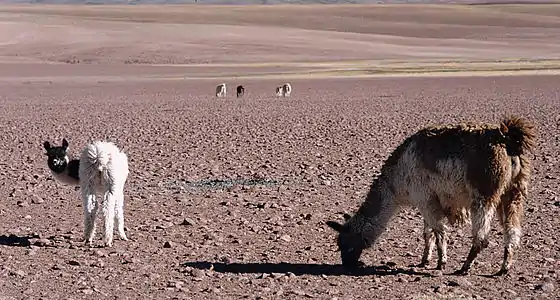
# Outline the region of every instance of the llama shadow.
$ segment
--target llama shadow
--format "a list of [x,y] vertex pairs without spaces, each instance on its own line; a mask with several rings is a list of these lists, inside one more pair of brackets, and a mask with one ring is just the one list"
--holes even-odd
[[8,235],[10,236],[5,235],[1,235],[0,238],[0,245],[10,246],[15,247],[27,247],[31,245],[31,243],[30,239],[35,238],[33,237],[20,237],[13,234]]
[[341,265],[319,264],[277,263],[226,263],[202,261],[197,262],[187,262],[182,265],[185,267],[190,267],[198,269],[211,269],[216,272],[223,273],[252,274],[250,273],[291,273],[295,275],[315,275],[340,276],[344,275],[351,276],[368,276],[372,275],[383,276],[397,275],[401,274],[410,275],[417,275],[427,277],[434,277],[430,273],[418,272],[411,269],[401,269],[403,268],[392,269],[387,266],[370,266],[353,269],[349,269],[345,268]]

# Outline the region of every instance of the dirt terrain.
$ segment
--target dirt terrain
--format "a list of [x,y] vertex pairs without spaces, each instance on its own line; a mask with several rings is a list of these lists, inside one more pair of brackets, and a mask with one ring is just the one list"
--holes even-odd
[[[122,7],[10,6],[0,6],[0,105],[2,109],[0,212],[0,299],[520,299],[557,299],[560,276],[559,214],[560,76],[556,74],[560,41],[560,6],[419,6],[406,11],[407,6],[341,6],[337,7],[279,6],[272,8],[241,6],[224,10],[208,7]],[[406,136],[429,124],[481,121],[496,122],[505,114],[519,114],[535,122],[539,133],[529,200],[525,208],[522,245],[511,273],[503,277],[487,277],[499,269],[503,254],[501,229],[495,219],[488,248],[480,254],[469,277],[449,275],[460,266],[470,247],[470,226],[453,229],[450,236],[448,269],[443,272],[411,266],[420,262],[423,244],[421,218],[413,208],[398,213],[378,243],[361,257],[368,266],[362,274],[348,274],[341,268],[333,231],[324,224],[326,220],[342,220],[342,213],[352,213],[364,199],[370,183],[389,154]],[[125,191],[125,224],[130,241],[116,240],[113,248],[101,248],[99,234],[94,248],[86,248],[82,241],[82,209],[79,190],[55,182],[47,169],[42,143],[46,140],[59,145],[64,136],[70,141],[70,152],[77,155],[88,139],[111,139],[129,155],[131,171]],[[295,88],[290,98],[274,98],[274,87],[289,80]],[[228,99],[216,99],[212,93],[219,82],[228,83]],[[246,96],[236,100],[233,88],[240,83],[246,87]]]

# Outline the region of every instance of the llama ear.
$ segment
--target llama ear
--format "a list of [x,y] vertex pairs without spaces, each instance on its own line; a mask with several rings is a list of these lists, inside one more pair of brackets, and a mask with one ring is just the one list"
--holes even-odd
[[327,221],[326,224],[333,229],[338,232],[342,232],[343,230],[343,225],[339,224],[338,222],[332,221]]
[[344,213],[343,216],[346,221],[350,219],[351,217],[352,216],[347,213]]
[[63,137],[62,145],[65,150],[67,149],[69,145],[68,141],[64,138]]
[[500,132],[503,134],[501,135],[505,135],[507,134],[509,130],[507,126],[502,122],[500,125]]
[[51,147],[50,143],[47,141],[46,140],[43,144],[44,148],[47,150],[49,150]]

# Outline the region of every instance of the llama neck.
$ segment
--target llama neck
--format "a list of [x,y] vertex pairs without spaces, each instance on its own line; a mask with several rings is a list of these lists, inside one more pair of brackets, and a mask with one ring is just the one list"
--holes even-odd
[[51,172],[54,178],[58,181],[65,184],[72,185],[79,185],[79,160],[75,159],[69,162],[66,167],[62,172],[57,172],[51,169]]
[[372,185],[366,199],[358,211],[357,215],[362,219],[364,231],[361,233],[369,245],[373,244],[377,239],[385,230],[388,224],[398,209],[398,205],[395,200],[395,196],[387,184],[382,178],[378,178]]

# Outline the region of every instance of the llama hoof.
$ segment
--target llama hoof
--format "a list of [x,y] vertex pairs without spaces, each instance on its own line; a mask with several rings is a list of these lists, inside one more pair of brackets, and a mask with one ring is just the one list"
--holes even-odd
[[111,240],[108,240],[104,241],[105,248],[106,247],[112,247],[113,245],[113,241]]
[[427,261],[422,261],[422,262],[416,265],[416,267],[422,268],[426,268],[428,266],[429,262]]
[[441,263],[437,265],[436,270],[441,270],[442,272],[445,268],[446,264],[445,263]]

